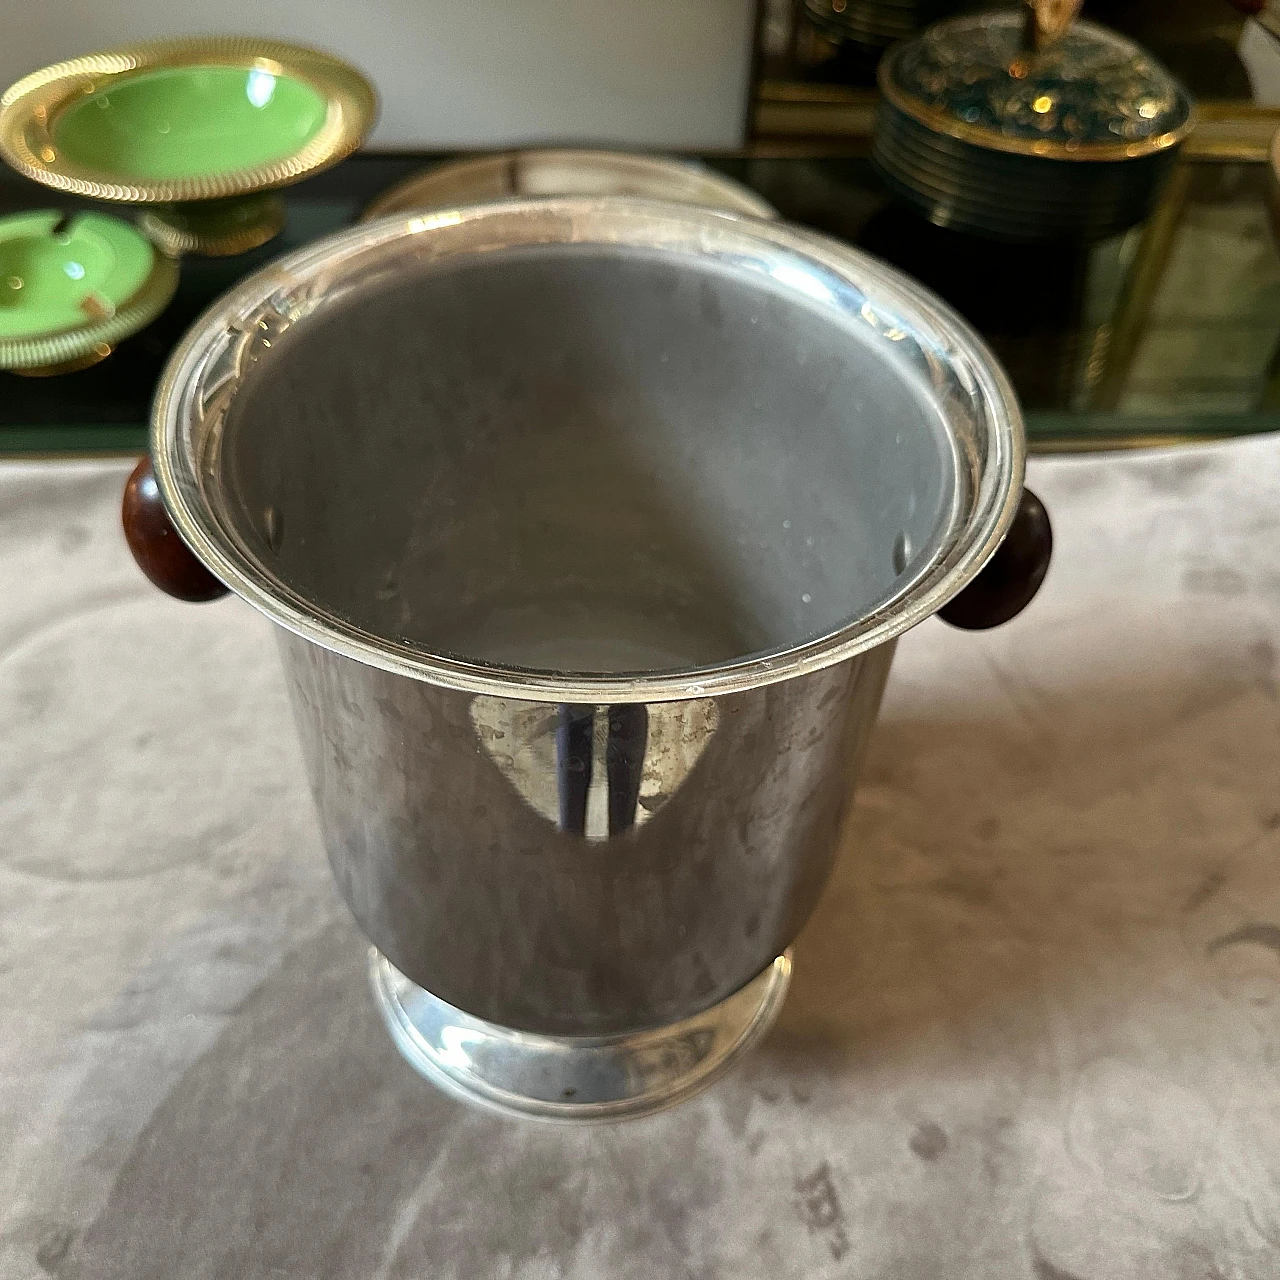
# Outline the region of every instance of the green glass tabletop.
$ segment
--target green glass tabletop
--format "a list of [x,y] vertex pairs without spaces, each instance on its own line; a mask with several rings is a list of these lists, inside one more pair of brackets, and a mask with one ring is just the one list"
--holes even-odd
[[122,181],[144,182],[181,179],[251,168],[285,159],[315,137],[326,120],[325,96],[301,80],[263,70],[212,65],[158,70],[126,78],[73,104],[53,122],[52,136],[66,159],[89,170],[112,175]]
[[[790,220],[861,247],[907,271],[961,312],[988,340],[1010,374],[1024,406],[1032,449],[1118,448],[1275,431],[1280,427],[1280,247],[1272,222],[1273,190],[1265,163],[1201,160],[1179,169],[1150,222],[1122,236],[1092,245],[1011,246],[937,228],[890,200],[867,157],[792,153],[779,144],[776,153],[704,158],[710,168],[745,183]],[[99,366],[56,379],[30,380],[0,372],[0,453],[134,451],[144,448],[151,395],[165,360],[188,326],[215,297],[273,258],[354,222],[375,196],[441,156],[362,155],[284,191],[288,221],[281,236],[256,251],[232,258],[186,259],[176,295],[167,310]],[[0,170],[0,210],[47,206],[49,192]]]

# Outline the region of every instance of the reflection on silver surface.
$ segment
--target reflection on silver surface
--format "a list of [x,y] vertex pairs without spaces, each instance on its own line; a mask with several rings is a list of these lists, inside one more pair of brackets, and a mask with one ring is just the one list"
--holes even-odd
[[607,707],[592,712],[592,783],[582,825],[564,821],[559,706],[512,700],[508,714],[489,701],[357,664],[283,631],[279,635],[292,703],[330,861],[340,890],[364,931],[397,970],[450,1005],[500,1026],[552,1035],[624,1033],[675,1022],[732,995],[787,948],[818,900],[892,660],[892,642],[844,664],[762,690],[716,699],[714,732],[706,700],[628,705],[656,726],[643,769],[653,809],[632,825],[610,824],[607,755]]
[[479,695],[471,702],[470,715],[478,738],[502,775],[533,809],[549,823],[597,842],[648,821],[680,788],[720,723],[718,705],[713,699],[651,705],[625,704],[609,707],[554,706]]
[[776,210],[752,189],[697,162],[661,156],[585,149],[535,149],[498,153],[439,164],[404,180],[376,197],[362,215],[362,222],[393,214],[427,212],[518,196],[631,196],[693,204],[760,218],[776,218]]

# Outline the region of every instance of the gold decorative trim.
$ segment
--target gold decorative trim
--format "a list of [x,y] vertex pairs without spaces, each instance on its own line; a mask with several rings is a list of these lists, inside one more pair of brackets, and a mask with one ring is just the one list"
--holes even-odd
[[[754,158],[810,158],[867,154],[881,96],[874,90],[795,82],[765,80],[759,87],[753,110],[753,139],[745,153]],[[1220,162],[1267,163],[1270,144],[1280,126],[1280,107],[1267,107],[1235,100],[1202,100],[1197,103],[1194,129],[1185,141],[1179,156],[1188,162],[1215,163]]]
[[110,355],[113,349],[111,345],[106,343],[97,343],[91,350],[81,355],[59,363],[48,365],[16,366],[8,371],[16,375],[35,379],[58,376],[83,370],[99,363]]
[[1192,132],[1196,123],[1196,108],[1192,107],[1185,122],[1177,129],[1149,138],[1131,142],[1102,142],[1082,143],[1013,137],[985,127],[967,124],[949,113],[923,103],[905,93],[891,78],[893,58],[892,53],[880,62],[877,74],[878,85],[883,98],[895,108],[932,131],[984,149],[1037,158],[1079,162],[1088,161],[1115,162],[1135,159],[1160,153],[1178,145]]
[[[138,218],[139,229],[168,256],[177,257],[193,254],[211,257],[233,256],[253,250],[268,242],[283,230],[286,222],[285,204],[280,196],[268,192],[233,198],[234,202],[254,202],[253,217],[240,224],[220,227],[213,221],[190,216],[207,207],[218,208],[215,202],[189,203],[182,205],[159,205],[147,208]],[[259,209],[255,206],[259,198],[264,202]]]
[[1232,101],[1201,101],[1197,107],[1198,118],[1196,128],[1183,150],[1182,157],[1193,161],[1257,163],[1266,162],[1271,142],[1280,126],[1280,108]]
[[[223,198],[286,185],[341,160],[357,148],[377,117],[377,97],[367,80],[352,66],[320,51],[272,40],[214,36],[136,44],[59,63],[26,76],[0,96],[0,154],[16,171],[48,187],[100,200],[136,203],[172,203]],[[53,145],[53,128],[60,111],[88,92],[139,72],[203,64],[250,68],[263,67],[309,84],[327,99],[326,120],[315,137],[286,159],[213,175],[139,183],[114,182],[106,173],[66,161]]]
[[164,310],[176,291],[179,275],[178,263],[156,250],[154,256],[153,269],[141,286],[126,302],[111,314],[72,329],[34,338],[0,339],[0,367],[15,372],[67,372],[95,363],[109,353],[112,346],[146,326]]

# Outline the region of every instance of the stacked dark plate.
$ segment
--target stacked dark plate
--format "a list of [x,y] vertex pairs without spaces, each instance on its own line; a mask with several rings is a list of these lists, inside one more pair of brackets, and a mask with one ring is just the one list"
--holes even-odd
[[805,12],[812,24],[831,39],[850,42],[868,49],[881,49],[910,36],[923,25],[921,0],[805,0]]
[[1131,41],[1093,23],[1077,22],[1045,49],[1028,48],[1023,16],[1006,12],[981,14],[941,22],[889,52],[879,66],[882,100],[873,156],[890,188],[937,224],[1014,241],[1102,238],[1136,224],[1147,215],[1193,121],[1189,95],[1169,72]]

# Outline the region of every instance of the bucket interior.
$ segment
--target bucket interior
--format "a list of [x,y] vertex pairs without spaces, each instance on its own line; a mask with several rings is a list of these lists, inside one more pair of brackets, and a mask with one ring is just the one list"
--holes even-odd
[[957,460],[945,423],[918,374],[871,328],[806,295],[801,284],[704,257],[601,244],[539,244],[416,264],[363,283],[289,327],[241,381],[225,418],[219,458],[229,517],[256,559],[304,599],[378,637],[407,643],[425,653],[556,672],[622,673],[685,670],[793,648],[883,607],[931,562],[957,514]]

